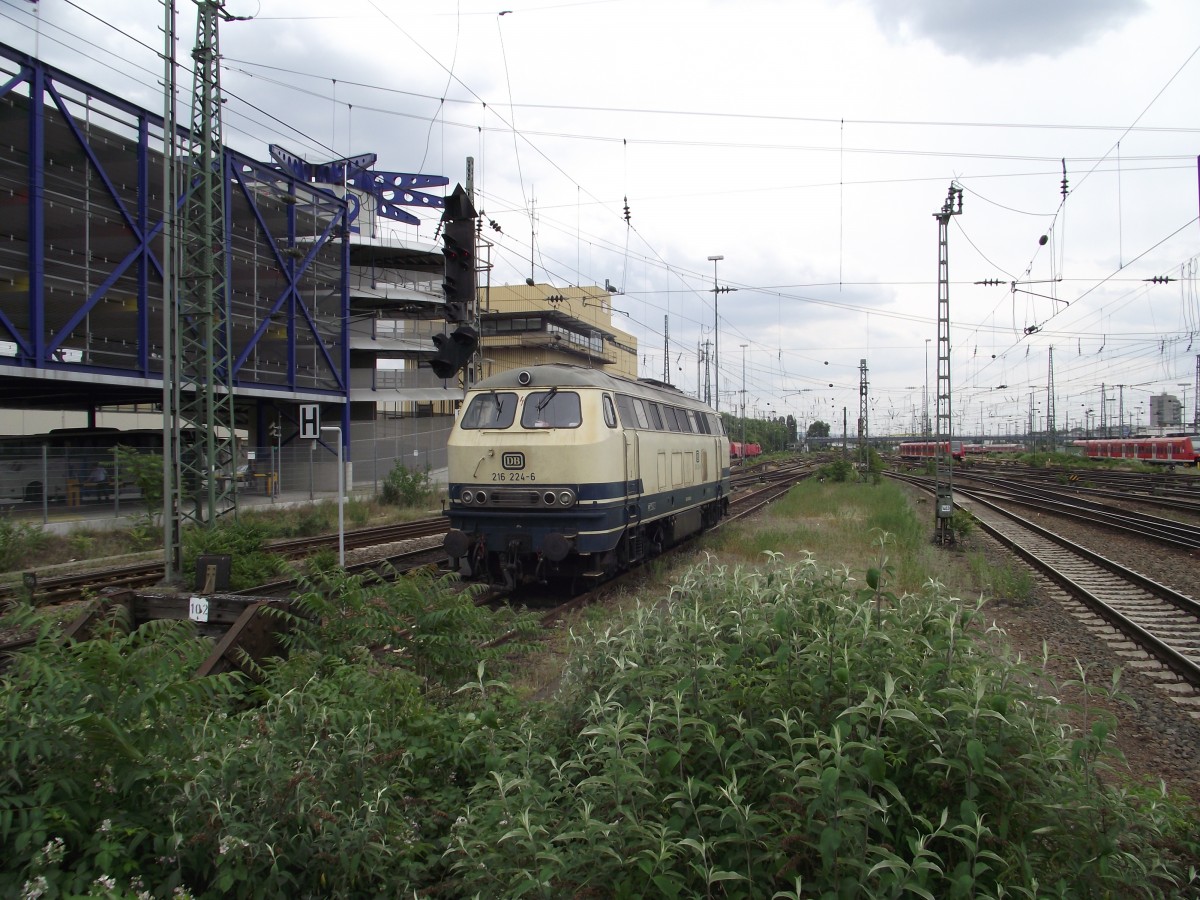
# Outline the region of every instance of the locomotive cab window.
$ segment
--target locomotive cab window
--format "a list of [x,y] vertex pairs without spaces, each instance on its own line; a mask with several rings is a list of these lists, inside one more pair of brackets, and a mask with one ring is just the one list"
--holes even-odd
[[603,394],[603,415],[606,426],[614,429],[617,425],[617,416],[612,397],[607,394]]
[[531,393],[526,396],[522,413],[521,422],[522,427],[529,429],[562,428],[575,428],[580,426],[582,422],[580,399],[577,393],[560,391],[556,388],[549,391]]
[[465,429],[502,429],[511,426],[514,420],[517,403],[517,397],[513,392],[493,392],[475,395],[462,418],[461,427]]

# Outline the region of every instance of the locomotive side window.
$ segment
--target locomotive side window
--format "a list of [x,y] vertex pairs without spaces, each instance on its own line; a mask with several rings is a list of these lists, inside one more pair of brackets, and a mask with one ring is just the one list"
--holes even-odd
[[521,423],[522,427],[530,429],[559,428],[572,428],[579,427],[582,421],[580,399],[576,392],[563,392],[555,388],[548,391],[532,392],[526,396],[522,412]]
[[639,427],[633,405],[633,398],[623,394],[618,394],[616,401],[619,412],[622,425],[627,428],[635,428]]
[[664,416],[668,429],[673,432],[680,432],[682,429],[678,420],[677,411],[674,407],[668,406],[663,407]]
[[621,394],[617,395],[617,404],[620,414],[622,423],[628,428],[648,429],[651,427],[648,413],[642,400],[628,395]]
[[667,430],[664,424],[662,415],[658,404],[653,402],[645,402],[650,415],[651,427],[655,430],[662,431]]
[[514,420],[517,403],[517,395],[511,392],[492,392],[485,394],[479,394],[474,397],[462,417],[461,427],[465,429],[502,429],[511,426]]
[[617,425],[617,416],[612,397],[607,394],[603,394],[603,415],[606,426],[614,429]]
[[637,419],[640,427],[648,430],[652,428],[652,423],[647,403],[643,400],[638,398],[633,398],[632,401],[634,409],[637,415]]

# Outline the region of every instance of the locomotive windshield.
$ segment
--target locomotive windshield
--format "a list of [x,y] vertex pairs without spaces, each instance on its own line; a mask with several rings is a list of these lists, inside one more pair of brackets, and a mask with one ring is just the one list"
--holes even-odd
[[581,407],[578,393],[560,391],[556,388],[546,392],[532,392],[526,397],[522,413],[521,424],[524,428],[534,429],[549,428],[572,428],[581,426]]
[[465,429],[500,429],[510,427],[514,421],[517,402],[517,397],[514,392],[493,392],[476,395],[468,406],[462,418],[461,427]]

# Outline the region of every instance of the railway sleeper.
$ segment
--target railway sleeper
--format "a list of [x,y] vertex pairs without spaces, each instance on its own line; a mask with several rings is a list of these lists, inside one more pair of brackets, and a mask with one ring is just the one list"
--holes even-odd
[[102,622],[118,619],[130,631],[153,619],[192,619],[199,634],[213,639],[213,651],[193,675],[196,679],[237,669],[252,678],[257,677],[258,664],[285,651],[280,636],[288,627],[288,617],[277,615],[276,611],[290,608],[290,602],[277,598],[265,598],[228,594],[212,594],[205,596],[147,593],[139,593],[129,589],[111,588],[86,606],[85,610],[64,630],[63,641],[82,641],[93,636]]

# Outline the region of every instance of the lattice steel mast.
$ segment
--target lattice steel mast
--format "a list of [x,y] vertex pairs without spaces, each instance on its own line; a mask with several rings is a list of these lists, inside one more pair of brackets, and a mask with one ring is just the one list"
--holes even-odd
[[936,539],[939,544],[953,543],[953,532],[950,526],[953,510],[951,443],[952,437],[949,305],[948,244],[948,225],[951,217],[962,213],[962,188],[952,181],[945,203],[940,211],[934,214],[938,221],[939,231],[937,374],[936,393],[936,431],[937,453],[935,459],[936,505]]
[[870,460],[869,448],[868,403],[869,390],[867,362],[864,357],[860,362],[860,383],[859,387],[860,399],[858,421],[858,454],[860,464],[865,468],[869,466]]
[[179,226],[179,292],[174,308],[174,408],[172,412],[175,454],[174,502],[169,504],[176,535],[184,519],[211,525],[220,515],[236,509],[236,480],[231,469],[236,459],[232,361],[227,276],[225,194],[226,176],[222,137],[220,69],[218,26],[220,19],[234,19],[223,8],[223,0],[197,0],[197,37],[193,52],[194,76],[190,125],[178,158],[183,200]]
[[1053,347],[1049,347],[1048,352],[1047,408],[1046,420],[1049,445],[1049,450],[1052,454],[1056,449],[1056,421],[1054,376]]

